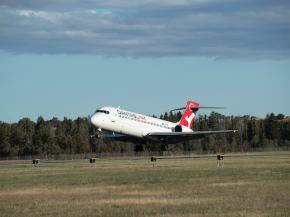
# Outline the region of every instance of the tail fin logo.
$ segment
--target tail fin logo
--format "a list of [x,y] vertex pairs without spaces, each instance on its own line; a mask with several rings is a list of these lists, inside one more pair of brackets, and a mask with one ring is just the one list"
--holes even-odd
[[186,127],[190,127],[190,124],[192,120],[195,116],[195,115],[193,112],[189,117],[187,116],[186,115],[185,119],[188,123],[188,126]]
[[186,127],[191,128],[193,122],[196,115],[196,110],[197,112],[198,108],[192,109],[191,110],[190,106],[200,106],[198,105],[200,104],[196,103],[189,101],[188,103],[185,111],[182,118],[181,119],[179,123],[180,124]]

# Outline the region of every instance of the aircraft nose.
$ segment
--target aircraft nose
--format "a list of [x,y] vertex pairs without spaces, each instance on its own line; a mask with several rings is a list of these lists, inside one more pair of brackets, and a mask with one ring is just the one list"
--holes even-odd
[[98,127],[98,126],[99,121],[96,115],[94,115],[90,117],[89,121],[92,126]]

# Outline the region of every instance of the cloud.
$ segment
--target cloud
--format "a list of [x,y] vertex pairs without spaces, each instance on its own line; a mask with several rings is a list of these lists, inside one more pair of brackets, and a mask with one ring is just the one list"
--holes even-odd
[[13,0],[7,1],[1,1],[0,9],[0,49],[6,52],[17,54],[25,53],[50,54],[91,54],[109,56],[154,57],[177,56],[206,56],[221,59],[228,58],[254,60],[265,59],[290,59],[290,7],[288,1],[233,1],[225,0],[221,1],[211,0],[203,1],[199,0],[191,1],[186,0],[180,1],[173,0],[163,1],[128,1],[124,0],[118,1],[113,0],[103,1],[36,1],[32,0],[22,1]]

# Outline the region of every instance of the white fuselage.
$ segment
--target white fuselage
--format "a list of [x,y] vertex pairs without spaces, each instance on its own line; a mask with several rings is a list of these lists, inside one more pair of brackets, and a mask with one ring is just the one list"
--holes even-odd
[[[176,123],[174,123],[159,119],[119,109],[111,107],[100,107],[90,118],[90,124],[98,128],[115,133],[119,133],[125,135],[141,138],[147,137],[149,139],[155,140],[154,138],[150,138],[150,133],[157,132],[173,132],[176,125]],[[184,132],[192,132],[192,130],[186,127],[182,127]]]

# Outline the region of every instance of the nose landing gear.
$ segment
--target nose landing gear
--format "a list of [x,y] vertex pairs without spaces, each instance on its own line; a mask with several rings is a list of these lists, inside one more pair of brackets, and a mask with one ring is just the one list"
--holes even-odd
[[98,128],[97,131],[97,135],[96,133],[95,138],[100,138],[100,136],[101,128]]

